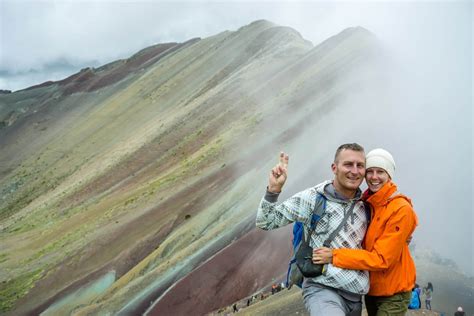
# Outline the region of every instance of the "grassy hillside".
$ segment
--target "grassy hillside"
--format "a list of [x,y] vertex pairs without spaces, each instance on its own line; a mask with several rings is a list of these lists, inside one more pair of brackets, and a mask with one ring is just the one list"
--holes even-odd
[[[173,284],[184,279],[220,251],[251,231],[255,209],[264,188],[268,169],[275,163],[275,156],[283,147],[296,154],[312,155],[311,163],[301,164],[293,179],[303,179],[328,152],[313,152],[308,145],[317,142],[322,146],[337,141],[346,132],[343,128],[327,137],[333,115],[352,110],[346,98],[362,92],[376,77],[377,42],[370,33],[360,28],[347,29],[315,47],[291,28],[278,26],[266,21],[257,21],[234,31],[227,31],[205,39],[194,39],[182,44],[172,43],[158,45],[145,49],[128,59],[115,62],[96,69],[86,69],[62,81],[47,83],[9,94],[0,94],[0,236],[0,277],[1,311],[9,315],[72,313],[79,315],[111,313],[142,313]],[[270,275],[251,286],[256,288],[269,282]],[[226,289],[222,298],[233,299],[232,289]],[[237,278],[246,275],[236,264]],[[256,255],[248,264],[248,269],[259,259]]]
[[[298,288],[293,288],[290,290],[284,290],[273,295],[270,293],[264,293],[268,296],[262,300],[259,298],[251,303],[248,308],[246,304],[246,300],[237,303],[238,312],[233,314],[233,305],[224,308],[219,311],[208,314],[209,315],[258,315],[266,316],[273,315],[277,316],[292,315],[297,315],[308,316],[309,313],[304,306],[304,303],[301,295],[302,291]],[[425,315],[426,316],[435,316],[442,315],[438,312],[421,309],[419,310],[410,310],[407,312],[407,316]],[[362,313],[363,316],[368,316],[365,308]]]

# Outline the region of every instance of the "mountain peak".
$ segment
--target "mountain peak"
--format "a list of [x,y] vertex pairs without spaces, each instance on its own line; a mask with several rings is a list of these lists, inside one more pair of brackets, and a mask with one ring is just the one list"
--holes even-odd
[[360,26],[356,26],[354,27],[350,27],[343,30],[340,34],[355,36],[356,36],[375,37],[374,33],[373,33],[365,28]]
[[256,20],[247,25],[249,27],[253,27],[257,26],[262,27],[260,26],[271,27],[276,25],[276,24],[270,21],[263,19],[258,19],[260,20]]
[[[70,314],[72,310],[86,314],[141,314],[150,308],[164,315],[163,306],[171,307],[170,314],[204,314],[251,294],[285,271],[291,250],[274,251],[289,241],[286,229],[269,233],[253,230],[255,209],[261,197],[256,187],[273,159],[274,148],[283,147],[306,150],[306,144],[326,138],[325,127],[318,123],[335,108],[345,111],[348,105],[341,101],[340,93],[353,93],[365,83],[365,75],[357,72],[373,59],[355,58],[366,49],[367,42],[349,34],[367,34],[360,28],[350,29],[330,43],[315,50],[295,29],[259,19],[235,31],[181,43],[165,43],[146,48],[127,58],[96,68],[85,68],[76,75],[40,88],[0,95],[0,225],[2,244],[0,271],[8,271],[8,279],[2,279],[5,297],[0,304],[0,312],[10,311],[14,314]],[[356,73],[357,85],[348,83],[352,72]],[[99,283],[101,287],[97,297],[90,296]],[[308,161],[300,170],[309,170],[313,167]],[[261,273],[261,265],[269,267]],[[323,159],[322,153],[313,159]],[[341,135],[330,133],[336,139]]]

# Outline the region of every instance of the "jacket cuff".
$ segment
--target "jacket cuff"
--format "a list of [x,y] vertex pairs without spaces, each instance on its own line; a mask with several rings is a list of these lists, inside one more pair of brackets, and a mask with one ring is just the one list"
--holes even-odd
[[338,254],[340,253],[339,249],[333,249],[332,252],[332,265],[338,267],[339,267],[338,263],[339,259]]
[[277,202],[278,198],[278,197],[280,193],[268,192],[268,186],[264,197],[264,199],[268,202],[273,203]]

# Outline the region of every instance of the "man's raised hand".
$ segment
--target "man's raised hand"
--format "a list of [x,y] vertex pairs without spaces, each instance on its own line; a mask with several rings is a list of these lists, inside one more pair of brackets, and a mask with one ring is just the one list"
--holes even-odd
[[289,156],[282,151],[279,156],[279,163],[271,170],[269,178],[269,182],[268,191],[275,193],[279,193],[287,179],[287,171]]

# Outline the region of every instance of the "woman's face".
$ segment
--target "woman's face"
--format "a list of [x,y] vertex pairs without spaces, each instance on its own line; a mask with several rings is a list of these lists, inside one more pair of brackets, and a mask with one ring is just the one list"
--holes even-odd
[[376,192],[380,190],[386,182],[387,183],[390,179],[390,178],[388,174],[384,169],[376,167],[372,167],[366,170],[366,172],[365,179],[370,191],[372,192]]

